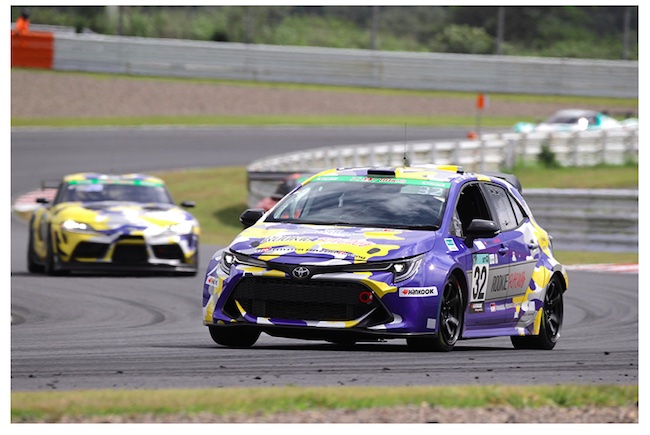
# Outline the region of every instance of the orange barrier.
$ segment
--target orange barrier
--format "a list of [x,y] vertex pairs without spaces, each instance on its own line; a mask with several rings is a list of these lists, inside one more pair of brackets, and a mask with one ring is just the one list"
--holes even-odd
[[40,68],[51,69],[53,64],[54,38],[52,32],[32,32],[20,33],[12,32],[11,39],[11,66],[14,67]]

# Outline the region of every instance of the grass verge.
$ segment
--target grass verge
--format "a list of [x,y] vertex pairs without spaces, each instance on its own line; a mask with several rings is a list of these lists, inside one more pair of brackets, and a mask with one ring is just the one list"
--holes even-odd
[[11,419],[12,423],[25,422],[58,422],[64,417],[75,419],[101,416],[150,414],[155,415],[194,414],[207,412],[217,415],[233,413],[253,414],[258,413],[264,414],[321,409],[357,409],[426,404],[450,408],[461,408],[505,406],[521,409],[544,406],[561,407],[582,407],[586,406],[609,407],[629,406],[638,403],[638,385],[619,386],[563,385],[563,386],[425,386],[391,387],[389,391],[384,387],[301,387],[291,386],[267,388],[237,388],[166,390],[108,390],[53,392],[12,392],[11,397]]

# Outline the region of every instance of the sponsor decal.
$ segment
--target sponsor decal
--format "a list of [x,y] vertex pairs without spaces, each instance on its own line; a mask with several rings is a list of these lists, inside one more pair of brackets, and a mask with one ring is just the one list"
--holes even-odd
[[399,289],[399,297],[424,297],[437,296],[438,292],[437,287],[433,286],[434,287],[414,287],[410,288],[404,287]]
[[449,251],[457,251],[459,250],[455,243],[454,239],[450,238],[445,238],[444,240],[447,247]]
[[219,278],[212,276],[207,276],[205,284],[210,286],[214,287],[218,286],[219,280]]
[[491,303],[490,307],[490,311],[492,312],[503,311],[507,309],[507,306],[508,305]]
[[471,303],[470,306],[470,312],[473,313],[482,313],[484,312],[483,303]]
[[375,183],[390,184],[399,184],[423,186],[435,187],[437,188],[446,189],[450,188],[451,183],[449,182],[421,179],[400,178],[390,177],[351,176],[319,176],[312,181],[331,182],[329,181]]
[[270,236],[264,239],[260,243],[260,245],[271,243],[276,243],[280,242],[284,243],[307,242],[313,242],[321,244],[333,244],[357,246],[357,247],[372,246],[376,245],[376,244],[365,239],[356,239],[329,237],[306,236],[284,235],[278,236]]
[[490,292],[495,292],[509,290],[507,289],[522,288],[524,285],[526,280],[526,276],[525,272],[514,272],[493,276]]

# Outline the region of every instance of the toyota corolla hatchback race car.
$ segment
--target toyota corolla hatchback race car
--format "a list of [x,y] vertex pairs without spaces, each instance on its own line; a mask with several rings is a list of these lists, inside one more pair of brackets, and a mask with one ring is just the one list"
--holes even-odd
[[235,347],[251,347],[262,332],[272,336],[322,340],[348,345],[358,342],[402,338],[416,350],[450,351],[459,339],[509,336],[515,348],[553,349],[560,336],[563,317],[563,296],[569,281],[563,266],[554,258],[550,237],[536,222],[520,191],[522,187],[513,175],[464,173],[459,167],[413,167],[336,169],[323,172],[302,183],[268,212],[250,208],[239,217],[247,228],[226,248],[217,252],[209,262],[203,289],[203,320],[216,344]]
[[[35,211],[30,220],[27,256],[28,270],[32,272],[43,272],[53,275],[74,271],[171,272],[180,274],[195,275],[197,270],[200,227],[198,222],[190,213],[175,205],[162,179],[140,174],[113,175],[94,173],[79,173],[66,176],[61,181],[53,201],[42,198],[36,200],[45,205]],[[182,207],[194,207],[193,202],[183,202]]]

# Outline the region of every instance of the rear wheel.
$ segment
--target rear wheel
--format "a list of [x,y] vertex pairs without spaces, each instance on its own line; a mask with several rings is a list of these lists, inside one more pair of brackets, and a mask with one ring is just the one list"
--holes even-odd
[[553,349],[559,339],[563,318],[563,290],[559,277],[553,276],[547,287],[545,296],[539,335],[531,336],[511,336],[511,342],[516,349],[530,349],[549,350]]
[[253,346],[260,336],[261,332],[251,328],[245,327],[240,327],[226,326],[222,327],[216,326],[209,326],[209,332],[214,342],[224,346],[238,348],[247,348]]
[[444,288],[440,303],[440,312],[438,317],[437,334],[435,338],[423,337],[413,337],[407,338],[407,345],[417,351],[428,351],[447,352],[452,350],[460,336],[463,320],[464,307],[463,302],[462,290],[457,279],[452,276],[447,281]]

